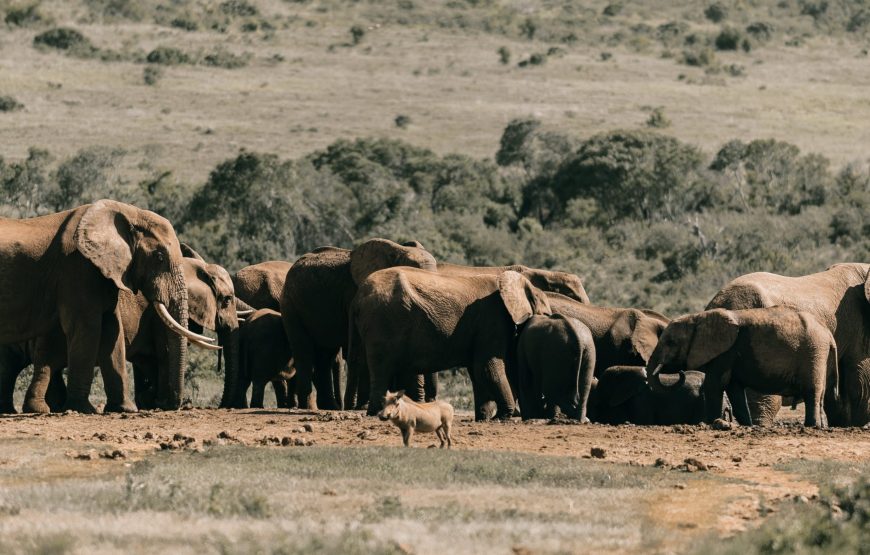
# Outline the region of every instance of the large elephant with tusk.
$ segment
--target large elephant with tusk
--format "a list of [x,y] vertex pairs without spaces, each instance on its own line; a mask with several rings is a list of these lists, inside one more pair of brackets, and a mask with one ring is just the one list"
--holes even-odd
[[[185,257],[182,262],[187,288],[190,326],[201,331],[205,328],[216,331],[220,346],[211,344],[211,339],[177,325],[165,311],[151,306],[142,294],[120,293],[118,302],[127,360],[134,365],[135,401],[139,409],[164,408],[178,408],[171,404],[171,376],[175,370],[168,356],[168,346],[178,332],[184,334],[193,345],[216,352],[226,360],[226,374],[231,387],[238,376],[238,326],[232,282],[227,271],[218,265],[206,263],[190,249],[183,246],[183,252],[197,257]],[[57,328],[45,336],[23,343],[0,346],[0,412],[9,413],[15,412],[12,399],[16,379],[25,366],[34,361],[34,373],[23,403],[23,412],[41,412],[58,411],[63,405],[67,391],[60,373],[67,364],[65,345],[66,339],[61,329]]]
[[0,343],[14,343],[45,336],[59,328],[63,332],[69,368],[69,381],[65,408],[90,413],[96,412],[88,399],[96,365],[101,368],[107,396],[106,411],[136,411],[135,403],[129,398],[125,342],[118,299],[121,292],[139,293],[154,306],[176,333],[166,347],[171,369],[167,406],[179,406],[187,357],[187,338],[188,301],[180,244],[171,223],[155,213],[112,200],[101,200],[71,210],[30,219],[0,219]]

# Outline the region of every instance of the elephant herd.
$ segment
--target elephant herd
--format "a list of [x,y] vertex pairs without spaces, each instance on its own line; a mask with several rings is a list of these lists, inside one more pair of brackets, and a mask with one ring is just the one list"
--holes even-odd
[[[797,278],[758,272],[739,277],[721,288],[704,311],[672,319],[652,310],[592,305],[580,278],[572,274],[523,266],[475,267],[441,263],[420,243],[370,239],[352,249],[320,247],[293,262],[269,261],[243,268],[232,276],[179,241],[169,221],[152,212],[108,199],[67,211],[26,220],[0,219],[0,412],[14,413],[13,392],[21,370],[32,363],[34,372],[22,406],[25,412],[64,411],[97,412],[89,400],[95,367],[102,372],[108,412],[179,408],[183,402],[188,343],[218,352],[218,366],[225,365],[221,408],[242,408],[262,405],[266,384],[272,383],[279,407],[367,410],[370,416],[381,410],[387,390],[402,389],[412,400],[432,400],[438,395],[437,371],[467,367],[473,390],[475,418],[568,418],[606,423],[667,424],[711,422],[732,415],[741,425],[771,423],[786,396],[806,404],[805,425],[855,426],[870,423],[870,264],[837,264],[822,272]],[[131,398],[126,362],[132,363],[135,395]],[[216,332],[217,341],[203,334],[205,328]]]

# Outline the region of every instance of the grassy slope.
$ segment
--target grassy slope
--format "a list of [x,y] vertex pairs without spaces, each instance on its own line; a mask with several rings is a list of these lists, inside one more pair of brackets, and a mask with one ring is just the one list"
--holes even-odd
[[[712,150],[730,138],[776,137],[831,157],[837,164],[864,157],[869,132],[862,123],[870,117],[870,105],[864,92],[870,81],[860,44],[853,37],[829,36],[815,29],[809,16],[792,15],[783,20],[772,1],[730,16],[736,27],[757,19],[774,20],[778,31],[770,43],[749,53],[717,53],[720,63],[745,65],[747,76],[705,75],[703,70],[678,63],[682,46],[671,49],[672,58],[662,58],[664,47],[654,39],[631,30],[637,23],[657,24],[673,20],[687,21],[696,32],[713,33],[720,27],[703,19],[704,2],[631,2],[613,19],[598,17],[605,2],[596,3],[567,23],[560,3],[494,2],[488,7],[462,10],[424,2],[407,11],[390,2],[370,4],[321,1],[301,3],[259,0],[260,18],[273,22],[275,32],[242,33],[235,22],[226,35],[202,30],[191,33],[153,23],[147,10],[142,21],[100,18],[79,3],[46,2],[41,9],[59,24],[75,26],[100,47],[146,53],[158,45],[174,45],[190,52],[208,51],[217,46],[254,55],[249,67],[232,70],[189,65],[169,67],[156,87],[142,85],[143,64],[76,59],[33,49],[32,36],[46,27],[7,30],[0,35],[0,70],[3,93],[15,95],[27,106],[24,111],[0,115],[0,156],[22,158],[30,146],[42,146],[65,156],[87,145],[104,144],[136,150],[156,168],[174,170],[181,178],[200,181],[213,166],[243,148],[297,157],[340,138],[370,135],[400,137],[441,152],[457,151],[491,157],[505,123],[515,117],[534,114],[551,127],[581,135],[621,127],[643,127],[650,106],[662,106],[673,124],[667,132]],[[566,49],[564,57],[551,57],[546,65],[520,69],[516,61],[554,45]],[[356,48],[345,47],[351,24],[375,25]],[[526,16],[536,20],[544,41],[520,38],[518,28]],[[496,49],[506,45],[514,55],[510,65],[499,65]],[[812,34],[801,47],[783,46],[788,37]],[[397,114],[411,116],[411,127],[402,130],[393,125]],[[570,30],[579,37],[575,44],[563,44],[555,37]],[[466,28],[442,28],[458,14],[466,18]],[[606,44],[615,31],[626,37],[616,46]],[[614,54],[607,62],[600,59],[602,50]],[[500,26],[491,32],[482,30],[494,21]],[[278,53],[285,61],[269,61]]]

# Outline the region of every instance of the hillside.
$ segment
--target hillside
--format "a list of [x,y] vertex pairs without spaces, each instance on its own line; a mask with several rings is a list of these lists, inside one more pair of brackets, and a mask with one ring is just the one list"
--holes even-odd
[[[643,127],[651,108],[661,107],[671,123],[666,133],[712,152],[728,139],[778,138],[841,163],[864,159],[870,132],[863,123],[870,119],[868,43],[858,2],[828,2],[820,15],[810,3],[793,1],[721,2],[727,16],[717,24],[704,17],[709,2],[618,2],[604,15],[608,2],[592,2],[580,9],[571,2],[471,1],[435,2],[412,1],[358,2],[331,0],[169,1],[93,0],[25,2],[0,1],[0,13],[19,13],[34,4],[36,16],[12,19],[0,33],[0,94],[15,96],[25,108],[0,116],[0,156],[21,159],[32,145],[65,156],[91,144],[128,149],[160,170],[171,170],[183,180],[202,181],[212,167],[243,149],[299,157],[339,139],[369,136],[399,138],[440,153],[460,152],[477,157],[492,157],[503,127],[514,117],[535,116],[552,130],[582,136],[612,129]],[[158,47],[176,47],[193,58],[224,51],[240,56],[245,66],[231,69],[194,63],[165,65],[143,63],[148,54]],[[53,27],[70,27],[82,33],[99,52],[83,56],[33,46],[34,36]],[[686,46],[687,37],[712,41],[723,28],[736,30],[752,44],[750,52]],[[715,57],[701,68],[681,62],[687,52],[705,50]],[[153,87],[143,83],[143,70],[151,64],[162,71]],[[517,63],[555,48],[544,64],[519,67]],[[365,31],[358,45],[352,45],[351,26]],[[511,61],[500,64],[499,48],[507,48]],[[760,21],[762,31],[751,35],[744,28]],[[394,123],[400,114],[411,119],[404,129]]]

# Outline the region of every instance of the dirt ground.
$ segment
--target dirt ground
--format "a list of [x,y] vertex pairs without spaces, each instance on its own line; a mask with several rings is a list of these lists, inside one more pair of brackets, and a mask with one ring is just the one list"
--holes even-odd
[[[807,430],[794,421],[794,413],[785,410],[787,420],[767,429],[734,427],[730,430],[713,430],[706,426],[655,427],[552,424],[544,422],[474,423],[470,414],[459,413],[454,433],[456,450],[510,451],[584,458],[594,457],[608,463],[663,467],[673,472],[705,472],[728,480],[687,480],[684,486],[658,492],[651,520],[673,531],[678,539],[732,534],[759,523],[767,515],[776,511],[777,504],[798,496],[813,498],[818,486],[798,475],[777,468],[777,464],[799,460],[830,460],[849,463],[866,461],[870,448],[870,434],[861,429]],[[398,431],[389,424],[354,412],[321,412],[260,409],[236,410],[193,409],[176,412],[145,412],[127,415],[13,415],[0,418],[0,444],[15,445],[9,440],[41,438],[47,442],[70,442],[69,466],[81,465],[80,459],[89,457],[76,450],[84,443],[101,446],[90,465],[125,464],[160,450],[202,450],[214,445],[231,444],[296,449],[308,446],[399,446],[401,441]],[[61,464],[41,469],[44,479],[71,472]],[[15,473],[3,473],[4,464],[14,464],[13,458],[0,457],[0,488]],[[434,435],[416,436],[414,448],[434,447]],[[116,462],[107,455],[117,450],[123,452]]]

